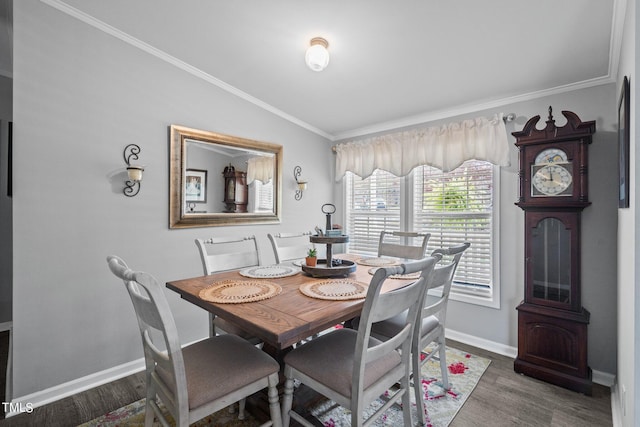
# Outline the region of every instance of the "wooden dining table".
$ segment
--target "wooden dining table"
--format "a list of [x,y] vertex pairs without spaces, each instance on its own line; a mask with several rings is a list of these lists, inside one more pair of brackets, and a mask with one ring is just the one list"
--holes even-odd
[[[300,291],[301,285],[327,280],[332,278],[316,278],[302,272],[286,277],[258,279],[278,284],[282,289],[278,295],[260,301],[240,303],[216,303],[203,300],[199,295],[200,291],[216,283],[227,280],[247,280],[236,270],[209,275],[170,281],[165,284],[170,289],[178,293],[184,299],[223,319],[236,325],[248,333],[261,339],[265,344],[265,351],[269,348],[276,354],[291,348],[294,344],[343,322],[359,315],[364,305],[364,298],[344,300],[326,300],[307,296]],[[345,277],[368,286],[372,276],[369,270],[375,267],[357,264],[356,271]],[[383,293],[408,284],[407,279],[388,279],[383,286]],[[340,254],[337,258],[355,261],[363,257],[354,255]]]

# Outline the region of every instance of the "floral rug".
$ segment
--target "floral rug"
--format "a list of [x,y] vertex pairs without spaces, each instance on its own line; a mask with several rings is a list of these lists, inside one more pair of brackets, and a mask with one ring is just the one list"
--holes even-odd
[[[438,360],[431,359],[422,366],[422,386],[424,393],[427,427],[446,427],[453,419],[473,390],[490,363],[489,359],[476,356],[447,346],[447,361],[449,373],[450,390],[445,390],[440,381],[441,374]],[[143,399],[81,425],[80,427],[118,427],[123,426],[140,427],[144,425],[145,400]],[[350,412],[328,400],[311,409],[311,413],[326,427],[335,427],[350,426]],[[248,413],[244,421],[237,420],[237,413],[229,413],[227,408],[191,425],[195,427],[253,427],[261,424]],[[398,407],[393,407],[372,425],[395,427],[403,425],[402,410]],[[412,405],[412,418],[416,423],[417,417],[413,390],[410,390]],[[382,403],[381,398],[365,411],[366,416],[374,412]],[[156,419],[154,426],[160,426]]]

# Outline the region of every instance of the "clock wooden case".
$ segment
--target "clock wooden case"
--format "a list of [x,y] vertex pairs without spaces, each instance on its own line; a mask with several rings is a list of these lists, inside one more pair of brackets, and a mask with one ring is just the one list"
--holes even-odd
[[516,204],[525,211],[525,267],[524,300],[518,307],[518,356],[513,364],[516,371],[567,388],[590,395],[592,388],[591,371],[587,362],[587,329],[590,314],[581,304],[581,211],[591,204],[588,199],[588,147],[595,132],[595,121],[583,122],[571,111],[561,111],[567,121],[566,125],[557,128],[550,106],[545,129],[539,130],[535,127],[541,116],[532,117],[520,132],[513,132],[519,152],[519,198]]
[[232,165],[228,165],[223,171],[224,183],[224,198],[225,208],[224,212],[229,213],[247,213],[248,195],[248,187],[246,183],[246,172],[242,171],[236,171]]

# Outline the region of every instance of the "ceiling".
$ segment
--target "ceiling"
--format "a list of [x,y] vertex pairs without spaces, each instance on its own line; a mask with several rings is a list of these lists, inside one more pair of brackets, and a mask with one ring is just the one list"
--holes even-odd
[[[319,1],[283,0],[204,1],[144,0],[40,0],[45,3],[248,100],[333,141],[485,109],[500,111],[501,105],[545,95],[615,81],[625,0],[540,0],[525,2],[509,0],[399,1],[377,0],[329,0]],[[304,54],[311,38],[318,35],[329,40],[330,64],[323,72],[310,71],[304,63]]]

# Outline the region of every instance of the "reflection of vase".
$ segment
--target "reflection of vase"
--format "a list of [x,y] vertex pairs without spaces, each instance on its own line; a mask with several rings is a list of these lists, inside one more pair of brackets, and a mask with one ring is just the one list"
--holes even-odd
[[317,262],[317,257],[306,257],[305,260],[306,265],[311,267],[315,267]]

